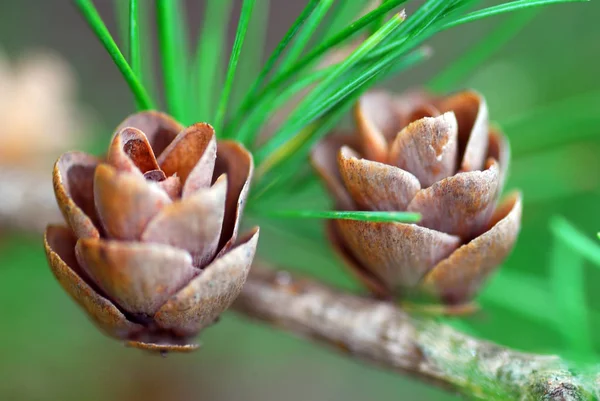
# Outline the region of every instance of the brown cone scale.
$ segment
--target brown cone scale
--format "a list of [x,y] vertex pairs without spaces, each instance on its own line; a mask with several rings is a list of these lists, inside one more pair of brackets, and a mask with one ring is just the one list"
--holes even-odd
[[56,163],[53,175],[55,194],[68,226],[48,226],[45,237],[45,249],[52,272],[68,294],[77,302],[102,331],[132,347],[157,352],[191,352],[199,346],[190,340],[201,330],[214,322],[239,294],[249,272],[258,239],[258,227],[238,242],[237,234],[252,174],[252,155],[238,143],[218,142],[210,125],[201,123],[185,128],[165,114],[151,111],[131,115],[117,128],[105,159],[99,159],[80,152],[65,153]]
[[520,228],[522,200],[519,193],[513,193],[498,207],[498,199],[506,177],[510,154],[508,142],[497,126],[490,126],[485,99],[475,91],[463,91],[444,97],[432,96],[422,92],[411,92],[402,97],[381,91],[373,91],[362,96],[355,107],[356,133],[326,137],[313,150],[311,157],[313,165],[334,199],[338,210],[391,211],[408,211],[421,213],[422,219],[416,224],[339,220],[328,223],[327,230],[330,243],[351,270],[375,295],[385,298],[396,298],[409,296],[433,298],[437,302],[454,307],[470,303],[486,280],[509,255],[516,241]]

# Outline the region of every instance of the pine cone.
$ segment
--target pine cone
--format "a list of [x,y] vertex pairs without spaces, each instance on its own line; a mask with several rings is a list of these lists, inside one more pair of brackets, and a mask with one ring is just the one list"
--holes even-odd
[[386,223],[336,219],[328,224],[328,233],[332,245],[356,274],[373,292],[382,297],[424,297],[448,305],[465,305],[474,297],[484,281],[507,256],[512,249],[520,229],[521,195],[513,192],[497,207],[497,202],[505,177],[509,159],[509,145],[498,129],[489,126],[486,102],[478,93],[467,91],[438,99],[424,93],[412,92],[398,98],[384,92],[369,92],[360,99],[355,109],[357,134],[339,134],[328,137],[318,144],[311,156],[313,164],[334,197],[338,208],[347,210],[419,212],[423,216],[419,224]]
[[135,347],[158,351],[189,351],[197,348],[190,341],[201,329],[213,323],[239,294],[248,274],[258,239],[258,227],[235,244],[240,220],[250,183],[253,168],[252,155],[239,144],[229,141],[216,141],[213,128],[209,124],[199,123],[185,128],[167,116],[157,112],[143,112],[129,117],[117,129],[105,159],[101,160],[85,153],[73,152],[63,154],[54,165],[53,179],[56,198],[68,226],[48,226],[45,237],[45,247],[51,269],[62,286],[104,332]]

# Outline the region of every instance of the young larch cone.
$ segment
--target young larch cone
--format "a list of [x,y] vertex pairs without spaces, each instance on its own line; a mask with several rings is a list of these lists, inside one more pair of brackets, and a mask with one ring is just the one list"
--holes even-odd
[[510,157],[508,143],[499,130],[489,125],[486,103],[482,96],[470,90],[444,97],[434,97],[419,91],[396,97],[384,92],[374,91],[363,95],[355,108],[357,134],[337,134],[327,137],[316,146],[311,155],[312,163],[334,197],[338,208],[345,210],[388,211],[407,211],[420,213],[423,219],[417,224],[340,220],[331,221],[326,228],[333,246],[356,275],[375,293],[383,298],[400,297],[428,298],[459,310],[469,304],[485,280],[511,251],[519,233],[522,206],[520,192],[511,193],[498,207],[497,202],[502,188]]
[[213,127],[202,122],[185,128],[166,115],[156,112],[143,112],[128,117],[117,129],[104,161],[79,151],[63,154],[54,165],[53,180],[56,198],[68,226],[48,226],[45,236],[45,248],[51,269],[62,286],[106,334],[127,342],[130,346],[157,351],[189,351],[198,348],[189,340],[201,330],[214,322],[239,294],[248,274],[258,240],[258,227],[235,243],[253,169],[252,155],[235,141],[216,141]]

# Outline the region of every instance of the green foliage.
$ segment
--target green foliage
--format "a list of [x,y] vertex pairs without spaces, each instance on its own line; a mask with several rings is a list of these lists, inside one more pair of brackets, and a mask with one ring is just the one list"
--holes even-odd
[[129,10],[129,59],[133,73],[138,77],[142,76],[141,63],[141,57],[140,36],[138,23],[139,17],[138,0],[131,0]]
[[184,117],[186,100],[185,95],[186,64],[187,52],[181,40],[181,35],[177,28],[184,22],[179,18],[181,14],[179,0],[156,0],[156,10],[159,44],[161,55],[160,59],[162,63],[163,79],[166,97],[167,111],[177,119],[183,121]]
[[[346,22],[338,32],[319,38],[315,35],[330,10],[341,6],[333,0],[310,1],[288,31],[267,61],[236,111],[230,104],[238,62],[242,53],[242,45],[251,20],[254,1],[244,1],[233,48],[221,94],[214,93],[214,82],[219,82],[219,50],[223,47],[225,31],[217,28],[224,26],[231,2],[209,2],[205,28],[199,40],[195,60],[195,68],[188,68],[186,33],[180,31],[186,26],[179,1],[158,0],[157,5],[157,19],[167,106],[167,111],[182,121],[191,122],[202,116],[212,119],[218,135],[238,139],[254,150],[260,177],[286,160],[301,160],[296,154],[306,155],[309,147],[339,121],[356,97],[385,77],[392,70],[396,72],[403,69],[408,54],[426,39],[445,29],[499,14],[568,0],[520,0],[466,13],[467,8],[479,2],[472,0],[428,0],[412,14],[406,23],[400,24],[403,18],[393,17],[383,24],[385,16],[407,0],[386,0],[373,10],[350,23]],[[132,70],[121,56],[115,58],[124,74],[133,85],[139,107],[148,107],[149,103],[144,100],[143,89],[139,83],[139,35],[137,29],[136,0],[130,3],[130,41]],[[268,141],[255,149],[255,142],[259,134],[274,115],[283,116],[283,120]],[[87,18],[94,29],[102,25],[90,1],[77,1],[86,17],[95,13],[95,18]],[[326,62],[332,51],[343,51],[351,53],[339,63],[314,67],[319,61]],[[200,93],[189,93],[185,81],[189,76],[188,69],[198,71],[197,78]],[[349,46],[349,40],[376,27],[380,27],[355,48],[340,49],[339,46]],[[214,116],[209,108],[218,95],[218,107]],[[186,104],[199,106],[197,111],[186,108]],[[216,61],[207,56],[212,51],[218,56]],[[468,68],[464,65],[454,70],[465,72]],[[252,49],[256,50],[260,45],[253,40]],[[301,91],[305,92],[299,102],[295,101]],[[99,37],[111,37],[106,30]],[[247,87],[247,79],[242,79],[242,85]],[[309,43],[316,43],[312,49],[308,48]],[[279,96],[284,89],[284,96]]]
[[564,219],[556,217],[551,222],[550,227],[555,239],[552,249],[550,264],[550,286],[556,305],[556,314],[561,316],[562,321],[559,327],[562,335],[565,340],[568,350],[576,355],[588,355],[593,352],[592,334],[590,329],[588,312],[589,308],[586,301],[584,258],[592,258],[595,264],[600,268],[600,247],[581,234]]
[[224,86],[222,91],[215,118],[214,125],[216,132],[220,132],[221,128],[224,123],[225,115],[229,99],[233,85],[238,62],[241,52],[242,47],[248,27],[255,1],[256,0],[244,0],[237,31],[230,59]]
[[420,221],[421,217],[419,213],[401,212],[361,212],[339,211],[323,211],[301,210],[280,210],[276,211],[260,210],[254,209],[253,212],[258,216],[274,218],[295,218],[308,219],[312,218],[319,219],[328,219],[351,220],[375,222],[391,222],[416,223]]
[[[325,41],[313,49],[306,55],[292,66],[288,68],[281,68],[275,76],[256,97],[264,96],[273,91],[312,63],[325,55],[335,47],[350,39],[363,30],[372,23],[383,16],[391,10],[406,2],[408,0],[390,0],[371,12],[361,17],[330,37],[325,36]],[[248,104],[257,98],[250,97],[247,101]],[[280,44],[284,49],[286,44],[283,41]],[[242,108],[241,112],[246,111]]]
[[514,1],[487,8],[479,11],[468,14],[461,18],[458,18],[444,25],[444,29],[454,27],[468,22],[472,22],[481,19],[505,13],[528,9],[536,7],[554,4],[572,2],[585,2],[590,0],[517,0]]
[[[572,142],[592,139],[597,133],[598,114],[600,116],[600,104],[597,100],[600,96],[600,91],[594,91],[587,93],[583,93],[524,112],[518,114],[504,120],[502,125],[506,132],[522,132],[511,139],[511,147],[515,153],[530,153],[559,145],[567,145]],[[545,133],[540,136],[540,132]]]
[[486,60],[515,36],[526,26],[530,23],[533,18],[539,14],[540,9],[534,8],[526,12],[516,13],[509,18],[487,35],[463,57],[459,58],[454,64],[448,67],[435,77],[435,79],[427,85],[434,91],[439,92],[448,91],[463,81],[472,70],[483,64]]
[[229,15],[233,4],[232,0],[224,0],[207,2],[203,23],[198,40],[193,71],[195,75],[191,82],[194,92],[190,94],[191,99],[189,103],[194,109],[191,114],[196,111],[198,121],[213,121],[215,111],[213,106],[218,98],[222,81],[223,54],[225,49],[226,38]]
[[294,39],[285,56],[278,67],[282,70],[294,65],[304,50],[310,40],[312,39],[315,32],[325,17],[330,8],[333,6],[334,0],[322,0],[315,8],[311,15],[307,18],[306,22]]
[[75,0],[76,5],[106,50],[112,58],[115,64],[121,72],[141,109],[150,109],[154,108],[154,103],[140,81],[119,49],[116,43],[109,32],[95,8],[91,0]]
[[323,79],[301,102],[279,130],[268,142],[256,151],[257,164],[259,169],[272,168],[273,165],[293,152],[304,143],[305,139],[314,136],[315,129],[309,125],[337,106],[353,92],[358,90],[367,80],[383,70],[391,61],[385,60],[385,63],[375,63],[368,70],[361,69],[351,77],[345,76],[353,66],[365,58],[367,54],[401,25],[403,19],[398,17],[391,19],[365,41]]
[[238,68],[236,81],[236,89],[232,94],[232,100],[228,107],[231,108],[240,104],[244,95],[251,87],[262,68],[270,14],[271,0],[262,0],[255,3],[252,15],[244,44],[244,51],[241,55]]
[[598,312],[594,312],[586,298],[586,262],[600,268],[600,245],[580,232],[562,217],[554,217],[550,223],[550,230],[554,238],[548,262],[547,281],[526,273],[503,270],[488,287],[481,298],[484,303],[500,306],[526,318],[547,327],[551,327],[558,331],[563,344],[562,352],[577,360],[591,361],[595,359],[595,348],[592,338],[591,319],[598,319]]

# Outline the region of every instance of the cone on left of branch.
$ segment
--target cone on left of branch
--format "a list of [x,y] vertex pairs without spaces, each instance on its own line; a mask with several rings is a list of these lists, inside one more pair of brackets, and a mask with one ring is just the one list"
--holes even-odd
[[53,178],[55,196],[68,226],[48,226],[44,241],[50,268],[62,286],[85,311],[103,332],[134,347],[161,352],[174,351],[187,352],[199,347],[190,340],[204,328],[213,323],[238,295],[246,279],[254,256],[259,230],[255,228],[238,240],[238,230],[253,170],[252,156],[244,147],[234,141],[217,141],[212,127],[204,122],[185,128],[165,114],[152,111],[131,115],[117,129],[106,156],[101,159],[79,152],[70,152],[62,155],[55,164]]

